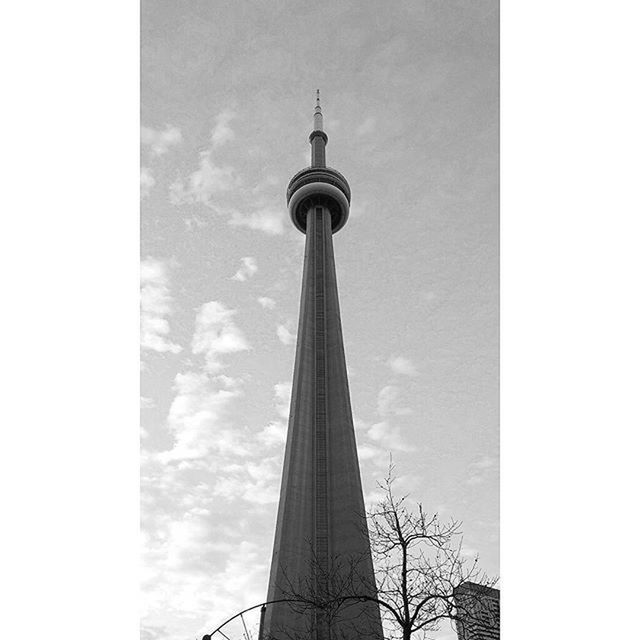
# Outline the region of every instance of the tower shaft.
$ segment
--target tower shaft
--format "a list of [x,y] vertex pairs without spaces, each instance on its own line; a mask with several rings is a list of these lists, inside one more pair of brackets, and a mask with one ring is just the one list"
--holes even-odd
[[[335,596],[336,582],[348,580],[348,592],[375,596],[376,590],[369,544],[350,402],[341,326],[332,237],[331,214],[326,206],[310,206],[306,214],[306,239],[302,291],[289,425],[268,595],[269,601],[293,596],[301,596],[318,601]],[[297,637],[318,640],[382,639],[379,611],[373,602],[352,603],[335,617],[321,611],[282,603],[267,607],[264,640]]]
[[377,593],[367,528],[350,401],[340,316],[332,235],[345,225],[348,218],[351,193],[347,180],[336,170],[326,166],[325,149],[328,138],[324,130],[318,91],[314,120],[314,128],[310,135],[311,165],[293,176],[287,189],[287,201],[292,222],[306,237],[301,299],[289,423],[274,546],[268,590],[268,601],[297,600],[293,602],[277,602],[266,607],[260,640],[383,640],[379,608],[373,600]]

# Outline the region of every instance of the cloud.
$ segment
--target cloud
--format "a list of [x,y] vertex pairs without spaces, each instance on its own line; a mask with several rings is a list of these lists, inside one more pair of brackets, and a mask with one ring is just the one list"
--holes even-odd
[[280,454],[272,457],[248,461],[239,468],[229,467],[226,471],[236,472],[235,475],[229,474],[218,480],[214,489],[214,493],[229,500],[234,500],[240,497],[249,503],[260,504],[271,504],[277,502],[279,494],[278,482],[281,471],[280,467],[281,459]]
[[365,493],[364,498],[365,505],[368,511],[369,510],[381,503],[385,498],[385,493],[381,489],[377,488]]
[[211,136],[211,143],[213,147],[218,147],[235,138],[235,133],[228,124],[236,117],[235,113],[229,110],[225,110],[218,115]]
[[408,358],[400,356],[389,358],[387,363],[393,372],[393,373],[401,375],[413,376],[417,375],[417,371],[414,365]]
[[263,308],[271,310],[275,308],[276,302],[272,298],[266,297],[258,297],[257,300],[258,302]]
[[356,129],[356,133],[359,137],[373,132],[375,128],[376,118],[372,116],[368,116]]
[[170,295],[169,282],[166,263],[158,259],[148,258],[141,262],[140,270],[141,284],[140,300],[141,304],[141,321],[140,338],[141,348],[162,353],[167,352],[178,353],[182,350],[180,346],[168,340],[168,336],[170,332],[170,326],[166,318],[172,311],[172,299]]
[[290,330],[291,325],[288,321],[286,324],[278,324],[277,327],[276,332],[279,339],[282,343],[288,346],[294,344],[296,340],[296,334]]
[[200,637],[238,610],[260,601],[267,580],[271,540],[263,535],[272,523],[273,506],[278,500],[291,382],[281,382],[273,386],[273,417],[264,425],[245,424],[240,404],[246,393],[243,380],[218,373],[232,353],[248,348],[248,342],[236,324],[235,311],[214,300],[197,309],[192,346],[194,354],[202,357],[202,365],[192,361],[191,369],[176,375],[166,427],[172,438],[171,446],[162,451],[142,449],[141,529],[143,538],[142,601],[143,637],[183,638],[185,623],[201,625],[194,633]]
[[288,420],[289,416],[292,387],[292,383],[291,381],[277,384],[274,387],[275,406],[278,414],[281,417]]
[[[169,186],[169,199],[172,204],[177,206],[185,204],[203,204],[213,210],[215,214],[225,217],[231,226],[244,227],[271,235],[282,235],[284,231],[284,215],[282,207],[273,205],[263,192],[272,190],[278,181],[275,176],[269,175],[251,189],[237,190],[243,184],[234,167],[220,164],[214,152],[236,136],[229,123],[236,116],[231,110],[225,110],[217,116],[215,125],[211,134],[211,148],[201,152],[198,167],[186,180],[178,179]],[[241,197],[240,203],[245,203],[246,209],[231,208],[223,199],[223,195],[231,192]]]
[[275,445],[281,448],[286,443],[287,423],[289,416],[292,383],[291,381],[274,384],[274,407],[280,419],[269,422],[265,428],[260,433],[258,437],[267,445]]
[[488,480],[491,474],[497,467],[497,461],[495,458],[485,455],[484,455],[477,460],[469,464],[468,468],[471,474],[467,480],[467,484],[472,485],[477,485],[482,484]]
[[377,458],[382,452],[378,447],[372,446],[368,444],[362,443],[357,444],[358,457],[359,461],[364,461]]
[[149,146],[153,155],[160,156],[167,152],[170,147],[178,145],[182,142],[182,135],[180,129],[166,124],[164,131],[155,130],[151,128],[143,126],[141,128],[141,143],[146,146]]
[[[401,406],[399,401],[400,395],[400,388],[394,385],[385,385],[378,394],[377,403],[377,411],[382,420],[368,427],[362,423],[358,425],[359,430],[366,429],[367,437],[374,442],[380,453],[390,451],[407,451],[411,450],[404,440],[398,427],[394,426],[389,419],[394,416],[411,414],[411,409]],[[375,458],[376,463],[382,463],[387,464],[387,459],[380,456]],[[370,458],[374,458],[373,453],[368,453],[365,448],[365,454]]]
[[243,394],[240,381],[226,376],[212,376],[205,372],[188,372],[177,374],[174,384],[175,396],[170,408],[167,423],[169,430],[174,435],[174,444],[171,450],[160,453],[157,457],[163,462],[209,458],[214,453],[225,455],[244,455],[247,451],[247,446],[242,440],[241,434],[234,429],[231,421],[230,404]]
[[148,196],[151,189],[156,183],[154,178],[150,169],[146,167],[141,167],[140,172],[140,194],[141,200]]
[[[186,228],[190,231],[192,231],[195,229],[201,229],[207,226],[206,221],[197,215],[192,216],[184,220]],[[169,188],[171,189],[174,185]]]
[[[141,638],[148,640],[184,638],[184,623],[202,625],[193,634],[201,637],[238,610],[254,604],[264,597],[263,588],[267,578],[269,551],[267,545],[252,532],[238,515],[237,508],[215,510],[210,495],[199,499],[208,506],[176,510],[156,519],[153,534],[146,534],[142,557],[142,585]],[[235,530],[231,529],[227,522],[233,522]],[[222,538],[234,542],[221,542]]]
[[234,280],[238,281],[243,282],[254,275],[258,270],[256,259],[252,257],[245,257],[241,259],[241,266],[232,278]]
[[175,182],[169,187],[170,202],[175,205],[187,203],[198,203],[209,204],[214,196],[220,193],[229,191],[239,186],[240,182],[232,166],[218,166],[213,163],[209,150],[200,153],[199,168],[190,175],[187,187],[182,180]]
[[356,432],[360,431],[364,431],[369,428],[368,427],[367,423],[363,420],[353,415],[354,430],[355,428]]
[[[399,429],[386,420],[381,421],[374,424],[368,424],[356,418],[354,424],[356,431],[357,448],[359,461],[363,463],[373,462],[375,466],[381,469],[388,469],[389,459],[390,452],[397,451],[409,451],[410,447],[405,442]],[[365,435],[369,442],[363,442]]]
[[167,635],[167,627],[163,626],[147,625],[149,626],[141,626],[140,633],[140,640],[164,640]]
[[147,409],[155,407],[156,405],[155,401],[151,398],[142,396],[140,398],[140,408],[143,409]]
[[472,469],[484,470],[492,468],[496,465],[496,460],[490,456],[484,455],[478,460],[474,462],[470,463],[469,467]]
[[212,301],[201,306],[196,316],[195,329],[191,345],[193,354],[203,354],[205,358],[205,369],[211,373],[218,373],[223,367],[219,355],[224,354],[234,353],[250,349],[250,345],[241,329],[236,325],[233,318],[237,311],[226,308],[221,302]]
[[392,412],[392,406],[395,402],[398,396],[398,388],[392,385],[388,385],[383,387],[378,394],[377,405],[377,410],[380,415],[387,415]]
[[[234,418],[238,413],[232,410],[233,403],[244,394],[243,383],[241,379],[218,373],[225,365],[224,356],[248,349],[249,345],[244,335],[234,321],[235,312],[216,300],[201,306],[197,313],[192,344],[193,354],[204,356],[204,362],[200,370],[192,370],[176,374],[174,385],[175,396],[169,410],[167,421],[167,427],[174,440],[172,448],[156,454],[156,459],[164,464],[171,462],[180,462],[183,469],[198,468],[198,461],[206,462],[206,470],[221,472],[215,468],[224,466],[226,472],[215,479],[216,483],[223,480],[226,484],[217,489],[218,495],[228,495],[228,487],[234,476],[234,469],[242,474],[252,470],[242,467],[255,459],[264,459],[265,449],[256,445],[255,440],[247,431],[234,424]],[[286,385],[279,385],[274,390],[276,399],[286,393]],[[252,486],[260,479],[254,473]],[[234,458],[241,458],[242,464],[234,463]]]
[[274,407],[280,419],[269,422],[267,426],[260,432],[259,438],[268,445],[276,445],[280,447],[286,443],[287,425],[289,415],[292,384],[290,380],[289,382],[278,383],[274,385]]
[[224,191],[228,191],[237,186],[238,182],[233,168],[228,166],[224,167],[219,167],[214,165],[209,155],[204,152],[201,156],[199,169],[190,176],[190,188],[192,193],[199,201],[204,202],[208,201],[213,194]]
[[267,445],[284,445],[286,441],[287,425],[282,421],[272,421],[261,431],[258,437]]
[[265,192],[272,191],[275,187],[278,191],[281,186],[281,181],[279,177],[273,174],[267,174],[262,180],[258,182],[252,190],[252,195],[259,198],[263,197]]
[[240,185],[240,180],[232,166],[220,166],[214,159],[213,151],[234,138],[235,134],[229,124],[235,115],[231,110],[225,110],[218,115],[211,134],[211,147],[200,153],[198,169],[191,174],[185,184],[185,180],[178,180],[170,186],[169,193],[171,203],[175,205],[202,203],[210,206],[214,197],[219,194],[231,191]]
[[399,401],[400,391],[399,387],[392,385],[387,385],[380,390],[377,401],[377,408],[378,412],[381,416],[398,415],[407,415],[411,413],[411,409],[400,406]]
[[387,421],[382,421],[371,426],[367,432],[368,437],[379,444],[387,450],[407,451],[412,450],[404,441],[398,428],[393,426]]
[[169,185],[169,199],[172,205],[179,205],[188,202],[192,199],[188,191],[185,187],[184,182],[179,180]]
[[232,212],[228,223],[233,226],[242,226],[254,230],[258,230],[271,235],[281,235],[284,231],[284,215],[280,209],[267,207],[260,210],[247,214],[242,214],[236,210]]

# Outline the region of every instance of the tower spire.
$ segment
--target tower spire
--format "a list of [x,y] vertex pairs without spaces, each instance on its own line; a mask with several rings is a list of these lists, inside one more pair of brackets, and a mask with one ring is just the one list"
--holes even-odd
[[311,167],[326,167],[326,163],[325,148],[328,141],[328,136],[323,130],[323,117],[320,102],[320,89],[316,90],[316,106],[314,112],[314,117],[313,130],[310,135],[309,139],[311,144]]
[[320,102],[320,91],[321,90],[317,89],[316,94],[316,106],[314,112],[314,131],[323,131],[323,120]]

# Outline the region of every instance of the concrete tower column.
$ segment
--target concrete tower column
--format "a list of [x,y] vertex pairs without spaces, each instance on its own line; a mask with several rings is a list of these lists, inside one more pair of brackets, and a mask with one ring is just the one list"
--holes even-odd
[[[376,588],[367,529],[346,370],[333,246],[333,234],[346,224],[351,196],[348,182],[339,172],[325,166],[323,153],[328,138],[322,129],[315,129],[311,136],[312,166],[295,174],[286,193],[293,224],[306,235],[301,301],[289,423],[268,595],[270,601],[298,594],[318,600],[331,593],[333,580],[350,573],[351,591],[375,597]],[[376,604],[366,601],[351,604],[336,616],[328,617],[321,611],[283,603],[268,606],[264,617],[263,640],[288,640],[295,637],[314,640],[383,640],[379,610]],[[314,117],[314,127],[323,126],[319,100]]]

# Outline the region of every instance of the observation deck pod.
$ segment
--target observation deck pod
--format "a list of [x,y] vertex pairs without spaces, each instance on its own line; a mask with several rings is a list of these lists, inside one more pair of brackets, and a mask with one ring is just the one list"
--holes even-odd
[[332,233],[338,232],[346,223],[349,215],[351,193],[349,185],[345,177],[335,169],[328,167],[308,167],[295,174],[289,183],[286,194],[289,212],[293,223],[301,232],[306,233],[306,217],[309,210],[315,206],[325,206],[330,210]]

